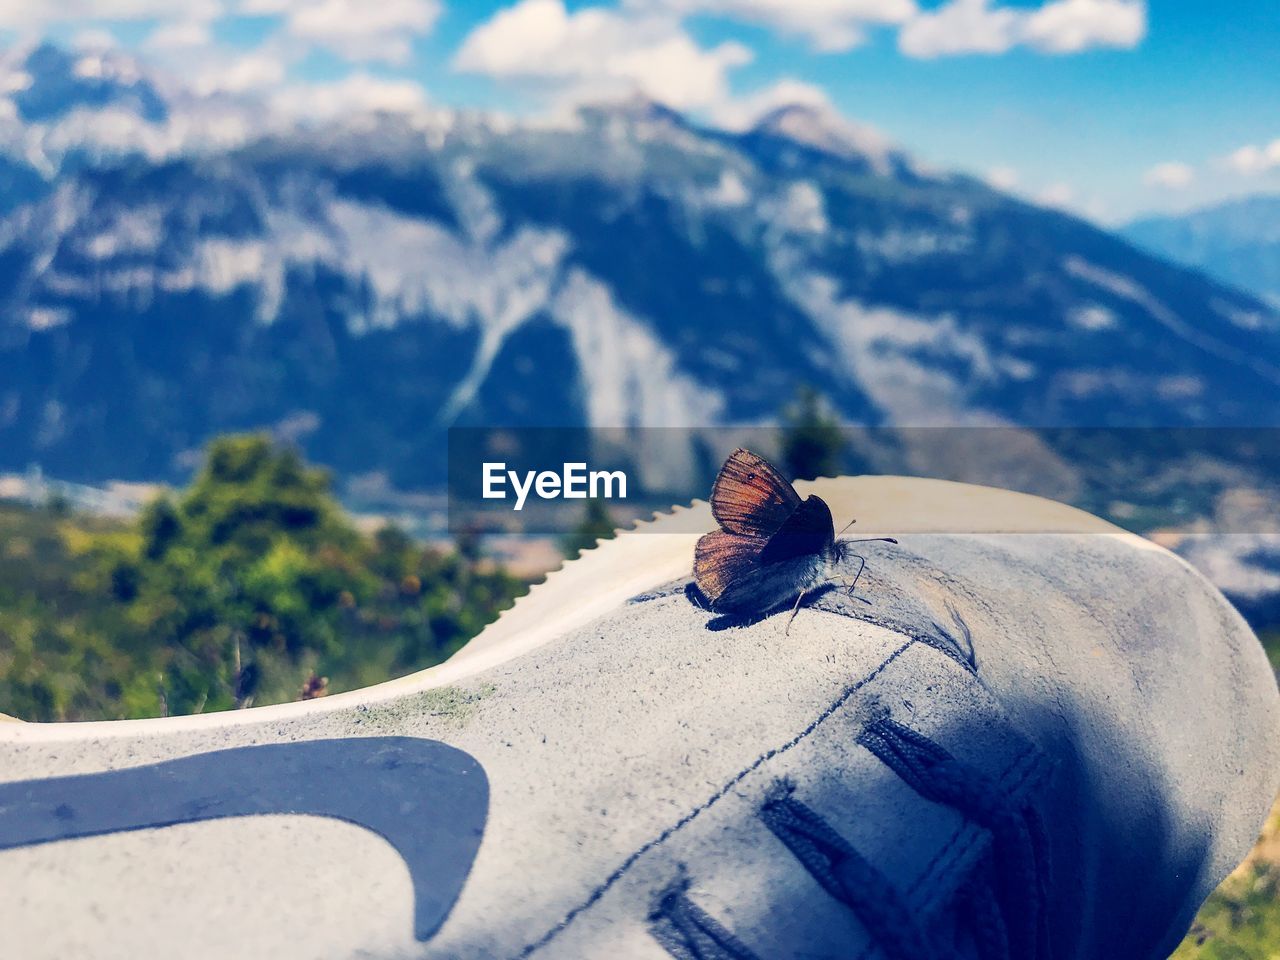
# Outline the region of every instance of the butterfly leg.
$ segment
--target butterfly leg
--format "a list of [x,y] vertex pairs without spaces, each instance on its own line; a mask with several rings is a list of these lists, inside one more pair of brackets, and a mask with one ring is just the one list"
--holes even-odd
[[[870,605],[870,601],[857,597],[855,593],[856,587],[865,569],[867,561],[864,556],[845,552],[844,557],[859,560],[859,567],[848,586],[848,592],[850,599],[857,599]],[[874,537],[839,541],[842,547],[852,543],[869,542],[882,542],[896,545],[899,541],[895,538],[889,537]]]
[[[851,599],[863,599],[857,597],[855,593],[857,584],[866,566],[866,558],[860,555],[854,555],[850,554],[850,556],[859,560],[860,564],[859,568],[848,587],[848,594]],[[863,602],[870,602],[864,600]]]
[[788,619],[784,632],[784,636],[789,636],[789,629],[797,614],[802,601],[808,590],[803,590],[798,596]]
[[[850,555],[860,561],[860,566],[848,587],[850,599],[860,599],[853,593],[866,565],[866,558],[860,555]],[[789,635],[789,630],[791,625],[798,613],[799,608],[805,596],[810,591],[806,589],[798,595],[784,630],[784,635]]]

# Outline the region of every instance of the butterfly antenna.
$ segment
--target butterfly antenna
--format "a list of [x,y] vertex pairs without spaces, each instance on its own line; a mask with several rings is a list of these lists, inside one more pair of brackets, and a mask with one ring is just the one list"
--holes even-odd
[[850,520],[848,524],[837,533],[836,536],[839,536],[846,532],[847,530],[857,522],[856,518]]

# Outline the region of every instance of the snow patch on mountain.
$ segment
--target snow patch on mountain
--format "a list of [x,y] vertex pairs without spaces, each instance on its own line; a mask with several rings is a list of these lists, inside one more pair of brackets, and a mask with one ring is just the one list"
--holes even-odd
[[755,127],[754,132],[784,138],[813,149],[845,159],[866,159],[878,175],[892,174],[892,160],[896,151],[891,141],[879,131],[869,126],[845,119],[828,107],[812,104],[792,104],[779,107],[762,117]]
[[[812,271],[778,271],[793,302],[802,308],[838,351],[842,367],[894,424],[922,425],[957,422],[957,412],[972,410],[971,394],[975,386],[998,376],[1002,364],[991,356],[981,338],[963,329],[952,315],[928,317],[886,306],[875,306],[839,296],[839,283],[835,278]],[[967,421],[999,420],[977,412],[967,415]]]
[[78,237],[74,232],[69,239],[73,247],[90,260],[104,261],[132,254],[151,255],[159,249],[164,239],[165,223],[165,210],[157,204],[133,207],[115,207],[106,212],[106,222]]
[[27,310],[26,319],[28,328],[35,332],[45,332],[66,325],[71,319],[71,312],[65,308],[51,307],[32,307]]
[[1107,291],[1118,297],[1141,305],[1154,315],[1168,315],[1168,310],[1151,296],[1137,281],[1092,263],[1076,255],[1072,255],[1063,260],[1063,266],[1067,273]]
[[608,286],[577,267],[571,268],[550,306],[550,315],[570,332],[585,388],[588,423],[595,427],[668,426],[695,426],[717,421],[725,408],[722,394],[704,387],[678,370],[674,353],[655,337],[647,325],[618,306]]
[[1134,280],[1091,263],[1073,254],[1064,260],[1064,268],[1068,274],[1093,284],[1139,306],[1172,333],[1193,346],[1226,361],[1248,367],[1260,376],[1280,386],[1280,366],[1227,344],[1189,324],[1156,298],[1140,284]]
[[491,243],[504,227],[504,220],[490,191],[483,186],[475,176],[475,164],[473,160],[464,158],[454,161],[451,171],[452,175],[446,181],[446,192],[461,226],[472,242],[483,246]]
[[714,187],[703,194],[703,198],[710,207],[730,208],[737,208],[746,205],[750,198],[750,193],[740,175],[735,170],[725,169]]
[[278,311],[283,278],[276,272],[266,269],[271,257],[268,245],[259,240],[239,241],[223,237],[210,237],[199,240],[186,270],[173,271],[166,276],[166,288],[172,290],[200,289],[217,296],[223,296],[242,286],[262,284],[266,295],[262,302],[269,303],[273,318]]
[[[283,203],[260,210],[265,226],[261,235],[240,237],[212,234],[189,239],[189,246],[163,249],[167,211],[153,204],[134,207],[94,205],[91,192],[66,184],[43,202],[20,211],[0,224],[0,251],[18,243],[34,246],[28,279],[37,292],[89,305],[111,296],[146,306],[160,293],[200,291],[219,298],[243,286],[254,290],[257,322],[266,325],[277,321],[291,271],[323,266],[367,289],[369,296],[348,301],[348,327],[354,334],[426,319],[481,328],[481,346],[468,375],[442,416],[449,417],[468,403],[507,336],[547,303],[569,242],[564,233],[524,226],[496,242],[502,222],[484,191],[465,175],[454,181],[453,195],[466,228],[461,236],[440,222],[403,215],[377,204],[367,204],[324,194],[314,183],[299,182],[283,189]],[[74,250],[93,267],[60,266],[59,250]]]
[[1114,311],[1100,304],[1084,304],[1071,308],[1068,312],[1068,321],[1076,328],[1087,331],[1099,331],[1111,329],[1117,326],[1118,319]]
[[1241,329],[1252,331],[1268,329],[1280,329],[1280,316],[1275,313],[1269,314],[1259,310],[1242,310],[1220,299],[1216,299],[1211,302],[1213,309],[1230,322]]
[[854,234],[854,243],[864,255],[877,257],[887,264],[903,264],[937,256],[959,256],[970,250],[975,242],[973,234],[967,231],[948,232],[906,227],[890,227],[881,231],[859,230]]
[[819,235],[827,233],[830,225],[826,214],[824,197],[817,185],[809,181],[799,181],[788,185],[780,195],[771,196],[761,203],[761,216],[771,231],[793,236],[806,234]]

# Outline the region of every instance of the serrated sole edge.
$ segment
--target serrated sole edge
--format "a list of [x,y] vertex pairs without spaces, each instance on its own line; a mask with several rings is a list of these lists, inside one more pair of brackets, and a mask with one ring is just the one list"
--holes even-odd
[[[235,725],[286,721],[378,703],[459,682],[498,664],[510,661],[609,613],[629,599],[690,573],[696,538],[714,526],[708,503],[698,500],[638,522],[550,573],[447,662],[390,681],[320,699],[200,715],[136,720],[0,724],[0,741],[66,741],[111,736],[174,734]],[[1029,494],[935,479],[885,476],[824,477],[795,484],[800,494],[819,493],[831,507],[838,529],[855,516],[860,520],[851,535],[1038,533],[1093,533],[1124,537],[1145,548],[1164,549],[1076,508]]]

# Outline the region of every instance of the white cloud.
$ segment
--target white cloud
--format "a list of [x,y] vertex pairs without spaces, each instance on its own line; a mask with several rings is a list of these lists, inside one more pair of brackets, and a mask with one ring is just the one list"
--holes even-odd
[[0,65],[0,96],[5,96],[28,89],[34,83],[31,75],[23,70],[13,69],[5,65]]
[[308,43],[327,48],[352,62],[381,61],[396,64],[404,63],[411,57],[413,39],[430,32],[442,12],[441,0],[241,0],[241,13],[256,15],[277,15],[285,17],[285,28],[290,35]]
[[859,45],[865,41],[865,27],[869,25],[895,25],[904,23],[918,12],[916,0],[658,0],[630,0],[628,6],[638,9],[660,6],[683,15],[699,14],[725,17],[763,24],[780,32],[805,37],[815,49],[824,52],[844,52]]
[[899,49],[909,56],[924,58],[973,53],[997,54],[1006,52],[1016,43],[1020,17],[1018,12],[1007,9],[990,9],[987,0],[953,0],[934,12],[922,13],[906,24],[899,35]]
[[92,52],[102,52],[112,50],[119,46],[118,41],[114,34],[107,30],[99,28],[90,28],[77,32],[71,39],[71,47],[77,51]]
[[1055,0],[1027,16],[1022,31],[1025,42],[1038,49],[1053,53],[1074,53],[1094,47],[1134,48],[1146,34],[1147,25],[1145,0]]
[[990,169],[986,176],[987,183],[995,189],[1007,192],[1014,190],[1018,186],[1020,178],[1017,170],[1008,166],[1000,166]]
[[271,96],[270,103],[273,108],[283,113],[315,119],[329,120],[360,113],[383,112],[411,114],[420,112],[427,107],[427,99],[424,89],[414,82],[386,80],[357,72],[336,82],[326,84],[286,86]]
[[906,55],[923,58],[965,54],[1001,54],[1017,46],[1027,46],[1047,53],[1070,54],[1096,47],[1133,48],[1145,37],[1147,25],[1145,0],[1053,0],[1036,9],[991,6],[991,0],[952,0],[934,11],[919,13],[905,24],[899,35],[899,47]]
[[1280,139],[1275,139],[1268,144],[1243,146],[1224,158],[1223,163],[1234,172],[1245,175],[1256,175],[1280,168]]
[[212,43],[211,31],[207,23],[198,21],[183,21],[159,24],[144,40],[144,47],[149,50],[160,51],[188,50],[194,48],[206,47]]
[[1143,174],[1143,181],[1145,185],[1175,190],[1185,189],[1193,182],[1195,175],[1194,169],[1187,164],[1179,162],[1164,162],[1155,165]]
[[227,56],[219,55],[204,57],[192,67],[190,86],[197,94],[206,95],[220,93],[240,94],[266,90],[277,86],[284,81],[287,71],[286,60],[273,45],[265,45],[244,53]]
[[[44,0],[0,0],[0,28],[23,30],[42,27],[54,23],[75,23],[89,21],[132,21],[154,19],[171,20],[176,10],[172,0]],[[219,16],[223,11],[221,0],[184,0],[182,12],[184,19],[208,20]]]
[[701,48],[670,15],[630,14],[593,6],[569,14],[561,0],[522,0],[474,29],[465,39],[454,60],[454,69],[501,78],[540,81],[572,96],[606,97],[636,90],[676,108],[693,108],[722,103],[728,96],[727,71],[751,60],[751,52],[739,43],[725,43],[710,49]]

